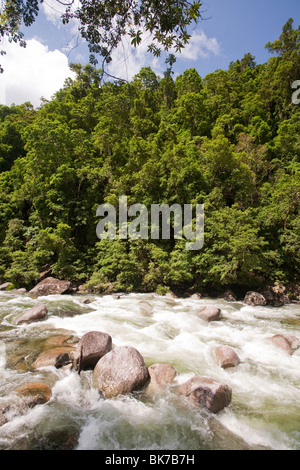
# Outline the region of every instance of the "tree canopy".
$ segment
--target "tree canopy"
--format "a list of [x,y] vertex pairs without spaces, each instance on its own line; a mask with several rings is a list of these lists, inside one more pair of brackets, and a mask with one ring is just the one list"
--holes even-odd
[[[50,269],[55,276],[86,284],[98,292],[107,290],[146,291],[222,289],[232,285],[247,289],[275,282],[294,283],[300,277],[300,226],[299,222],[300,188],[300,107],[292,102],[292,83],[299,78],[300,57],[297,37],[300,29],[294,30],[290,19],[285,26],[280,40],[266,46],[277,53],[265,63],[257,65],[250,53],[230,64],[227,70],[219,70],[202,78],[194,68],[185,71],[174,80],[170,69],[160,78],[148,67],[143,68],[130,83],[111,81],[101,84],[101,72],[90,65],[72,65],[77,79],[67,81],[64,87],[35,111],[28,102],[21,106],[0,106],[0,277],[21,287],[30,287],[38,280],[40,271]],[[198,251],[187,251],[184,239],[98,239],[96,235],[96,207],[105,202],[117,207],[119,195],[128,196],[128,204],[141,203],[150,209],[151,204],[205,204],[205,231],[203,248]]]

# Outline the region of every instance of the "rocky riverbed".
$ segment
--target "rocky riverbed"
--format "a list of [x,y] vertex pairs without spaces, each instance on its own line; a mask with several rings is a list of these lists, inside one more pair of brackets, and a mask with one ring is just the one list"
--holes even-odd
[[[106,295],[60,294],[34,295],[23,292],[0,292],[0,449],[269,449],[300,449],[299,423],[300,415],[299,400],[300,368],[300,307],[297,302],[277,307],[262,305],[249,305],[243,302],[204,298],[175,299],[154,294]],[[89,343],[83,340],[93,333]],[[112,393],[114,385],[117,391]]]

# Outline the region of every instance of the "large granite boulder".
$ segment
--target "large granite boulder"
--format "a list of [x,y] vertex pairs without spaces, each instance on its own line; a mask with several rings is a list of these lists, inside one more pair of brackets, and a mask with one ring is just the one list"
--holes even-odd
[[223,368],[235,367],[236,366],[240,363],[240,359],[236,352],[231,347],[226,345],[223,345],[216,348],[216,356],[218,365]]
[[213,306],[205,306],[205,307],[197,312],[197,315],[202,319],[205,321],[209,322],[213,321],[217,321],[221,319],[221,309],[217,307]]
[[149,378],[149,374],[143,358],[137,349],[130,346],[120,346],[115,348],[101,358],[96,365],[93,372],[93,382],[96,389],[98,389],[104,398],[110,398],[122,394],[127,394],[142,388],[147,382]]
[[66,293],[70,288],[71,284],[71,282],[65,280],[61,280],[51,277],[47,277],[37,284],[34,288],[29,291],[29,294],[33,295],[42,296],[60,294]]
[[93,369],[96,365],[99,360],[106,354],[112,350],[112,339],[110,335],[106,333],[99,331],[90,331],[82,336],[82,337],[78,343],[75,351],[71,355],[73,364],[73,368],[79,372],[83,370]]
[[46,318],[48,314],[48,310],[46,306],[42,304],[40,304],[26,310],[21,314],[16,317],[15,322],[16,325],[24,324],[24,323],[28,324],[33,322],[42,320]]
[[264,296],[258,292],[250,291],[246,293],[244,300],[244,302],[251,306],[264,306],[268,303],[267,302]]
[[178,387],[178,393],[187,397],[194,403],[203,406],[211,412],[213,413],[217,413],[229,405],[232,397],[232,389],[228,385],[219,383],[211,378],[203,377],[194,377],[189,380]]

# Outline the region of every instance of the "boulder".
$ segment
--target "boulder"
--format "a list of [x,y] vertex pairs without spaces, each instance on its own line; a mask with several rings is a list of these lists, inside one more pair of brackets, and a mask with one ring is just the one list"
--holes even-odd
[[40,304],[33,307],[31,308],[26,310],[21,314],[17,316],[15,320],[15,324],[18,325],[25,323],[27,324],[33,322],[42,320],[46,318],[48,314],[48,310],[46,306],[42,304]]
[[26,288],[19,288],[15,290],[15,293],[20,294],[26,294],[27,292]]
[[152,387],[152,386],[163,387],[167,385],[168,384],[173,382],[177,374],[177,372],[174,368],[174,367],[168,364],[161,364],[157,363],[159,364],[154,364],[149,367],[148,370],[150,378],[150,381],[149,386]]
[[216,354],[218,365],[223,368],[235,367],[236,366],[240,363],[240,359],[236,352],[230,347],[226,345],[223,345],[216,348]]
[[228,385],[219,383],[211,378],[203,377],[194,377],[189,380],[178,387],[178,393],[187,397],[194,403],[203,406],[211,412],[213,413],[217,413],[229,405],[232,397],[232,389]]
[[277,282],[272,286],[265,286],[261,292],[264,297],[265,297],[267,304],[273,306],[277,307],[281,306],[285,304],[289,304],[291,302],[287,294],[286,296],[286,287],[281,285]]
[[50,387],[46,384],[42,382],[30,382],[32,383],[27,383],[23,385],[16,390],[18,394],[24,397],[27,406],[32,407],[39,404],[43,404],[49,401],[51,397],[51,391]]
[[110,398],[122,394],[128,394],[143,387],[147,382],[149,378],[149,374],[143,358],[137,349],[130,346],[120,346],[115,348],[100,359],[97,364],[93,372],[93,381],[95,386],[105,398]]
[[0,291],[4,290],[8,290],[6,289],[13,287],[13,284],[11,282],[7,282],[0,285]]
[[237,296],[236,295],[232,290],[228,289],[222,293],[220,297],[229,302],[232,302],[237,300]]
[[50,349],[42,352],[37,358],[32,365],[33,369],[38,369],[42,367],[53,366],[60,368],[63,366],[71,364],[72,360],[70,354],[76,348],[68,347],[55,347],[57,348]]
[[37,284],[34,288],[29,291],[29,294],[33,295],[42,296],[60,294],[62,294],[68,291],[71,285],[72,284],[68,281],[61,280],[51,277],[47,277]]
[[244,300],[244,302],[251,306],[265,306],[267,303],[265,297],[261,294],[257,292],[251,291],[250,291],[246,293]]
[[190,298],[192,299],[196,299],[197,300],[201,299],[201,294],[197,293],[195,293],[191,295]]
[[278,334],[268,339],[274,344],[274,345],[282,349],[288,353],[290,355],[292,355],[296,349],[298,349],[300,345],[300,341],[299,340],[296,336],[288,334]]
[[197,315],[202,319],[208,322],[212,321],[216,321],[220,320],[221,316],[221,309],[214,306],[207,306],[197,312]]
[[71,355],[72,360],[73,364],[73,368],[79,372],[83,370],[93,369],[96,365],[99,360],[106,354],[112,350],[112,339],[110,335],[106,333],[99,331],[90,331],[82,336],[76,347],[76,349]]

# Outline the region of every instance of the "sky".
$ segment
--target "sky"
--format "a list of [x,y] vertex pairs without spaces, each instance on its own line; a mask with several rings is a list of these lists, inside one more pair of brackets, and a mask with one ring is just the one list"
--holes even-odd
[[[227,69],[231,61],[240,59],[247,53],[252,53],[257,63],[264,63],[270,58],[270,54],[265,48],[266,43],[278,39],[285,23],[290,18],[294,18],[294,29],[300,25],[300,0],[294,0],[206,0],[202,0],[202,20],[190,31],[192,35],[189,45],[182,51],[173,67],[175,77],[190,68],[196,68],[202,77],[218,69]],[[67,27],[60,22],[59,3],[55,0],[44,0],[38,18],[32,26],[23,30],[27,44],[25,49],[14,43],[8,43],[6,38],[0,45],[6,51],[6,55],[0,57],[0,62],[4,69],[4,73],[0,75],[0,104],[10,105],[14,103],[18,105],[29,101],[37,108],[41,103],[41,98],[50,99],[64,84],[66,78],[74,76],[69,67],[70,62],[87,64],[89,55],[85,42],[78,36],[78,25],[74,22]],[[161,76],[166,68],[164,61],[168,54],[162,54],[161,60],[146,52],[149,40],[144,38],[141,45],[135,50],[131,47],[130,41],[125,40],[113,54],[113,60],[107,72],[130,81],[144,66],[150,66],[154,72]]]

